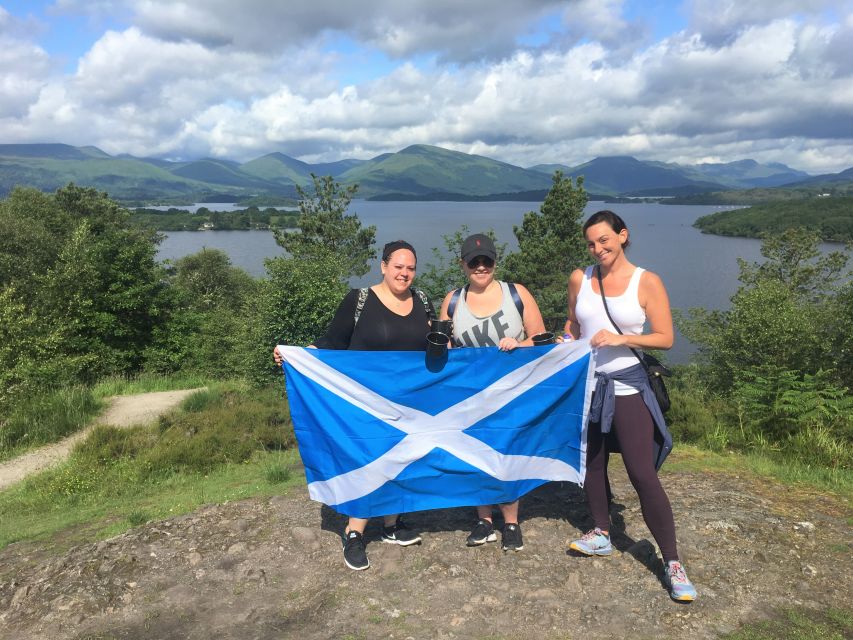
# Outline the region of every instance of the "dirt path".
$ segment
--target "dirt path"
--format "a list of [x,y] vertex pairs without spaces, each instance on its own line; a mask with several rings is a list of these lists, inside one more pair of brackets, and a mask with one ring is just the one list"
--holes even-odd
[[200,389],[145,393],[111,398],[109,408],[87,428],[59,442],[43,447],[0,464],[0,491],[30,475],[45,469],[65,460],[77,443],[86,438],[93,428],[99,424],[107,424],[119,427],[128,427],[133,425],[149,423],[176,406],[187,397]]
[[730,474],[665,471],[662,478],[674,507],[680,551],[700,596],[691,606],[671,602],[660,579],[661,571],[637,498],[616,458],[611,467],[615,501],[612,509],[614,553],[609,559],[569,556],[565,543],[591,525],[583,494],[574,484],[548,483],[522,499],[520,514],[525,546],[521,553],[503,554],[497,543],[469,549],[463,544],[474,515],[471,508],[409,514],[407,521],[424,535],[423,545],[405,548],[380,543],[377,518],[366,530],[371,569],[358,573],[345,568],[341,555],[342,517],[308,499],[304,485],[276,497],[205,506],[190,514],[141,526],[108,540],[56,551],[43,542],[18,542],[0,551],[0,638],[13,640],[72,640],[343,639],[570,640],[592,638],[711,639],[789,607],[823,610],[830,606],[852,612],[853,530],[849,502],[756,478]]

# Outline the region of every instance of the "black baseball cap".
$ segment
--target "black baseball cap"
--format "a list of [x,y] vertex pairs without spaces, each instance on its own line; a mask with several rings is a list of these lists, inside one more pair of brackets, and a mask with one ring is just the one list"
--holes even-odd
[[489,258],[494,261],[496,260],[496,249],[493,240],[488,236],[484,234],[474,234],[465,239],[461,248],[461,259],[466,263],[477,257],[481,256]]

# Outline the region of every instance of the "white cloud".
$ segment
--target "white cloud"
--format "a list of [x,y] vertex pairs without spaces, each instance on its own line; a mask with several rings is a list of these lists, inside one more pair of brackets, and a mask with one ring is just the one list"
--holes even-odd
[[838,10],[844,15],[851,10],[851,0],[752,0],[748,1],[736,0],[688,0],[687,5],[690,16],[690,25],[691,31],[702,34],[707,41],[718,44],[737,36],[739,32],[754,25],[764,25],[779,19],[788,18],[792,16],[818,18],[828,11]]
[[[53,141],[96,145],[111,153],[181,157],[219,156],[245,160],[277,149],[312,162],[370,156],[418,143],[435,144],[529,166],[543,162],[580,163],[599,155],[632,154],[642,158],[686,162],[708,157],[778,161],[812,172],[836,171],[853,165],[853,68],[853,9],[832,21],[793,2],[724,4],[715,18],[706,0],[692,1],[692,27],[655,43],[645,45],[645,27],[624,19],[622,0],[578,0],[565,9],[563,38],[537,48],[515,48],[514,40],[556,4],[547,2],[376,2],[347,20],[339,2],[320,0],[309,4],[210,1],[202,3],[141,0],[121,3],[136,19],[134,26],[106,32],[81,59],[74,74],[58,75],[46,53],[26,37],[7,35],[4,25],[11,17],[0,12],[0,126],[10,141]],[[362,53],[372,45],[402,59],[370,81],[342,85],[336,76],[343,50],[329,53],[329,30],[346,30]],[[497,56],[462,65],[407,60],[408,54],[425,51],[460,60]],[[75,0],[63,0],[59,10],[78,10]],[[119,10],[101,2],[98,11]]]

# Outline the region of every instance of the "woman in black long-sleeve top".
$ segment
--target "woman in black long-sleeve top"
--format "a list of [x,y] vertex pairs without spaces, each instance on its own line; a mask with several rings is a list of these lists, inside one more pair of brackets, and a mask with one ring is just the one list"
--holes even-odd
[[[345,296],[325,334],[314,343],[313,347],[327,349],[377,351],[421,351],[425,349],[431,314],[431,308],[425,296],[411,286],[416,272],[416,252],[408,242],[399,240],[384,245],[381,264],[382,281],[367,289],[353,289]],[[353,570],[363,570],[369,567],[363,536],[368,519],[350,517],[344,533],[343,547],[345,563]],[[384,516],[382,541],[405,546],[421,542],[421,536],[407,528],[397,514]],[[276,362],[280,364],[282,356],[274,351]]]

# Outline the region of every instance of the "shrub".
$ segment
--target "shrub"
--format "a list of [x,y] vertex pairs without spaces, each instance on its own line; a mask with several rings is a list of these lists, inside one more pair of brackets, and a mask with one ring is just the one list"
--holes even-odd
[[19,403],[0,429],[0,458],[19,448],[28,448],[57,441],[79,430],[89,422],[102,407],[102,402],[98,400],[90,390],[79,386],[75,386],[28,397]]

